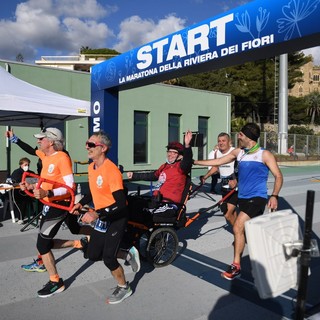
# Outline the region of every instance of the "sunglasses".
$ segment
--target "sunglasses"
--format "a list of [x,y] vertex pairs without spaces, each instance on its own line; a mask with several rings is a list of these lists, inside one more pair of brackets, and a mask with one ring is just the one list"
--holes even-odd
[[86,141],[86,146],[90,148],[94,148],[100,146],[102,147],[105,146],[104,144],[92,142],[90,141]]

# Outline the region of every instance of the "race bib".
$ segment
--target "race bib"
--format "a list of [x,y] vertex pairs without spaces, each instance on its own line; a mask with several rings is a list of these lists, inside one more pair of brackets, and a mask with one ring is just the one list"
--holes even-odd
[[109,222],[107,221],[102,221],[99,219],[97,219],[95,224],[94,229],[100,232],[105,233],[107,230],[109,226]]

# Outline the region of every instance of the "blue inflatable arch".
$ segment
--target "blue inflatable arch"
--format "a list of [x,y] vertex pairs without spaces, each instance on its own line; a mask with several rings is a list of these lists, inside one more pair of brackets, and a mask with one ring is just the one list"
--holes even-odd
[[118,91],[124,90],[191,74],[204,72],[242,63],[257,60],[320,45],[320,0],[281,0],[273,1],[257,0],[196,24],[127,52],[93,67],[91,75],[91,108],[90,131],[95,132],[101,129],[110,134],[113,144],[109,157],[118,164]]

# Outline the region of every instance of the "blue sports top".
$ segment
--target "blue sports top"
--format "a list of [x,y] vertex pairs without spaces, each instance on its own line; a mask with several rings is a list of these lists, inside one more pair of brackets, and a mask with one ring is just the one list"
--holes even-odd
[[269,168],[264,164],[262,160],[262,156],[264,149],[260,148],[257,152],[251,154],[249,153],[245,154],[245,151],[243,150],[239,153],[237,158],[238,162],[238,198],[248,199],[255,197],[262,197],[267,199],[267,184]]

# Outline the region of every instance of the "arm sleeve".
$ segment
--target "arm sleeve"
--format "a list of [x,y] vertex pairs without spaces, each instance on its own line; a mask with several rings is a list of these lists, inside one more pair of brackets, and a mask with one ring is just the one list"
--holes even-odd
[[99,215],[99,219],[109,221],[111,222],[127,216],[128,213],[127,208],[126,197],[123,189],[113,192],[112,194],[115,200],[115,203],[107,208],[103,208],[98,210]]
[[153,172],[141,172],[143,173],[134,172],[132,177],[132,181],[142,180],[145,181],[157,181],[158,179],[157,175],[156,177],[154,170]]
[[16,144],[23,150],[26,152],[31,155],[35,155],[36,157],[36,152],[37,148],[34,148],[19,139]]
[[191,171],[192,165],[192,155],[193,157],[192,149],[190,146],[189,148],[185,148],[184,151],[182,160],[180,164],[180,167],[183,172],[187,174]]
[[90,191],[89,192],[89,193],[84,196],[79,202],[83,207],[84,205],[89,203],[92,202],[92,195]]

